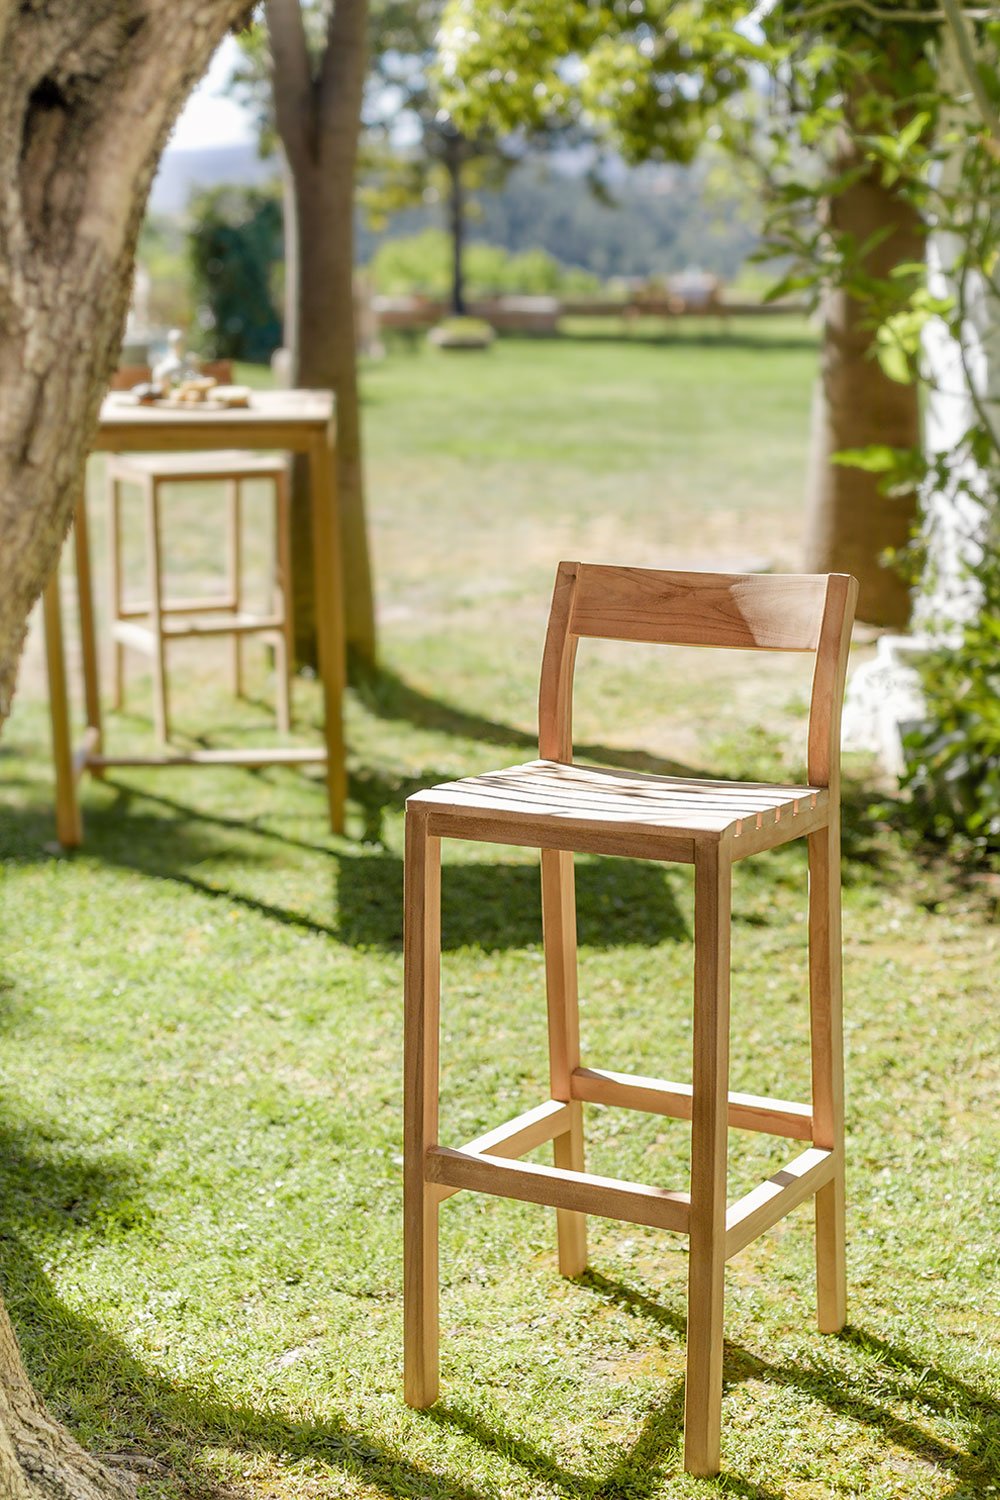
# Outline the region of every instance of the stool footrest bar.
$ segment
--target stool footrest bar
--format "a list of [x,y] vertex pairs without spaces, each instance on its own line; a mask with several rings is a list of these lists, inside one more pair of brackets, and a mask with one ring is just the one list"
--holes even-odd
[[255,768],[286,764],[293,765],[326,764],[328,752],[322,748],[298,747],[276,747],[272,748],[257,748],[179,751],[142,755],[108,755],[87,753],[84,768],[91,770],[102,770],[117,767],[142,767],[147,766],[159,768],[205,765],[240,766]]
[[478,1155],[492,1155],[507,1158],[516,1158],[566,1132],[571,1127],[571,1109],[568,1102],[549,1100],[463,1145],[461,1151]]
[[[459,1149],[464,1154],[515,1159],[570,1130],[572,1116],[570,1104],[561,1101],[550,1100],[531,1109],[498,1127],[466,1143]],[[460,1190],[456,1187],[441,1188],[441,1201]]]
[[[232,597],[220,597],[210,596],[203,598],[178,598],[161,602],[161,614],[166,615],[184,613],[233,612],[239,609],[238,601]],[[144,600],[118,606],[117,619],[123,621],[149,618],[153,611],[152,603]]]
[[[216,612],[218,618],[200,620],[163,619],[161,629],[162,636],[171,639],[185,639],[205,637],[277,633],[283,628],[283,621],[280,615],[229,614]],[[146,654],[154,654],[157,648],[157,635],[153,626],[138,624],[131,620],[121,619],[112,623],[111,636],[116,643]]]
[[[629,1108],[679,1119],[692,1119],[692,1085],[596,1069],[576,1068],[571,1077],[572,1097],[587,1102]],[[730,1127],[756,1131],[805,1141],[812,1140],[812,1112],[809,1106],[788,1101],[731,1092],[729,1096],[728,1123]]]
[[834,1151],[810,1148],[731,1206],[726,1213],[725,1256],[729,1259],[831,1180],[837,1167]]
[[457,1189],[467,1189],[684,1233],[689,1231],[690,1195],[578,1172],[504,1160],[433,1146],[428,1151],[425,1163],[425,1180]]

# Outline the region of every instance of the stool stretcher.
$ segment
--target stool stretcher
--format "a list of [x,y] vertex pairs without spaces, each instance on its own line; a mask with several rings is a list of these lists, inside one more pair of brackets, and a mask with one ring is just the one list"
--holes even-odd
[[[518,1157],[570,1131],[573,1105],[565,1101],[549,1100],[454,1150],[432,1144],[424,1160],[424,1182],[436,1188],[439,1203],[464,1189],[685,1233],[689,1230],[690,1194],[559,1168],[517,1162]],[[724,1258],[729,1259],[835,1178],[838,1153],[812,1146],[726,1209]],[[668,1090],[681,1089],[680,1085],[659,1085],[657,1080],[629,1079],[640,1088],[650,1084]],[[595,1070],[578,1069],[574,1075],[626,1078],[630,1075],[598,1075]]]
[[[692,1119],[692,1085],[596,1069],[576,1068],[571,1079],[572,1097],[587,1102],[623,1107],[680,1119]],[[732,1092],[728,1096],[728,1126],[807,1141],[812,1141],[812,1111],[810,1106],[783,1100]]]

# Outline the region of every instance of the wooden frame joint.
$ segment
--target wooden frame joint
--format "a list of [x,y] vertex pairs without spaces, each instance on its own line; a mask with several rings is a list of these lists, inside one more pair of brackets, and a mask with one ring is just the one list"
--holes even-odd
[[[519,1158],[535,1148],[568,1132],[572,1124],[572,1106],[569,1102],[549,1100],[466,1143],[460,1149],[462,1154],[477,1157]],[[460,1190],[456,1187],[444,1187],[438,1194],[442,1200]]]

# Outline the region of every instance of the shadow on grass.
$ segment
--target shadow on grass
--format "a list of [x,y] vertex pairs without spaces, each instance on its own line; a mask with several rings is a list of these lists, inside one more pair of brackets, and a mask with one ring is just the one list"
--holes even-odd
[[[440,731],[452,736],[489,743],[509,749],[526,750],[526,759],[536,758],[538,753],[538,735],[468,711],[446,701],[422,692],[388,669],[380,669],[377,673],[369,674],[357,684],[357,694],[364,705],[375,717],[390,721],[404,721],[421,728]],[[612,766],[667,775],[698,775],[690,766],[643,751],[624,750],[601,744],[576,742],[575,753],[581,758],[599,761]]]
[[[881,1432],[887,1440],[948,1471],[957,1483],[948,1500],[976,1500],[1000,1480],[1000,1405],[984,1392],[934,1366],[908,1350],[862,1328],[848,1325],[834,1341],[878,1365],[871,1385],[879,1389],[879,1402],[862,1393],[859,1380],[845,1380],[843,1370],[768,1361],[728,1341],[725,1347],[724,1378],[727,1386],[750,1379],[795,1387],[834,1412]],[[614,1303],[668,1334],[671,1346],[686,1333],[686,1319],[634,1288],[590,1270],[580,1280],[604,1301]],[[900,1402],[918,1406],[926,1417],[959,1416],[969,1427],[973,1436],[965,1451],[933,1437],[923,1426],[899,1416],[892,1408]]]
[[[232,1491],[206,1474],[200,1457],[218,1449],[257,1464],[265,1452],[285,1466],[322,1463],[393,1500],[489,1500],[487,1491],[405,1457],[405,1435],[392,1445],[337,1413],[322,1421],[305,1421],[273,1404],[258,1406],[225,1398],[206,1378],[193,1385],[170,1381],[152,1370],[99,1323],[63,1303],[42,1266],[67,1230],[100,1238],[128,1236],[139,1256],[143,1235],[157,1233],[156,1217],[146,1205],[134,1163],[86,1157],[54,1132],[22,1124],[0,1130],[0,1259],[4,1291],[30,1373],[58,1417],[86,1428],[91,1445],[114,1455],[117,1464],[195,1500],[221,1500]],[[996,1477],[1000,1443],[1000,1411],[979,1391],[906,1349],[863,1329],[849,1328],[833,1345],[856,1357],[856,1371],[766,1360],[736,1345],[726,1344],[724,1371],[727,1386],[749,1379],[796,1388],[829,1410],[834,1417],[858,1423],[952,1476],[948,1500],[980,1500]],[[640,1500],[659,1491],[678,1463],[683,1421],[683,1385],[677,1381],[646,1416],[640,1432],[604,1474],[573,1472],[544,1446],[507,1431],[495,1420],[446,1400],[414,1421],[452,1427],[522,1471],[527,1486],[547,1485],[566,1500]],[[591,1270],[579,1281],[597,1297],[641,1319],[673,1349],[686,1332],[683,1316],[624,1283]],[[757,1500],[782,1500],[783,1491],[729,1472],[711,1486],[714,1491]],[[928,1429],[936,1418],[964,1422],[974,1435],[964,1449],[945,1442]],[[916,1409],[917,1417],[898,1415],[902,1403]]]
[[[341,849],[304,844],[266,827],[242,824],[238,819],[196,813],[175,802],[117,785],[115,802],[87,808],[87,853],[106,864],[182,885],[198,894],[231,903],[281,924],[314,932],[360,948],[399,949],[402,943],[403,865],[400,855],[376,846]],[[669,871],[660,863],[591,856],[576,861],[578,925],[581,941],[594,948],[685,940],[690,933],[674,894]],[[473,947],[489,952],[541,943],[540,882],[537,865],[502,861],[442,866],[442,947],[448,950]],[[273,843],[304,849],[323,858],[331,868],[333,891],[329,920],[240,889],[240,871],[274,860]],[[36,806],[19,809],[4,821],[8,851],[32,859],[46,857],[41,837],[49,814]],[[226,837],[227,830],[240,835],[239,845]],[[149,803],[164,809],[162,814],[147,807]]]
[[[543,1449],[459,1407],[440,1403],[427,1414],[431,1420],[463,1431],[482,1446],[517,1464],[534,1480],[542,1481],[570,1500],[641,1500],[660,1491],[668,1472],[681,1468],[684,1400],[684,1382],[678,1380],[663,1400],[648,1413],[634,1442],[604,1476],[577,1474],[561,1465]],[[781,1492],[747,1480],[727,1471],[711,1486],[726,1494],[742,1496],[747,1500],[782,1500]]]
[[[948,1472],[955,1483],[945,1500],[979,1500],[1000,1477],[1000,1408],[984,1393],[932,1366],[903,1348],[865,1330],[848,1326],[836,1341],[877,1364],[871,1383],[883,1398],[877,1401],[861,1393],[859,1380],[845,1380],[843,1371],[767,1361],[735,1344],[726,1342],[723,1373],[726,1389],[746,1379],[793,1387],[826,1407],[834,1415],[864,1425],[892,1443]],[[568,1472],[547,1452],[462,1408],[442,1402],[428,1413],[433,1420],[458,1428],[573,1500],[616,1500],[622,1496],[643,1497],[657,1492],[670,1461],[680,1464],[683,1429],[683,1384],[681,1380],[647,1418],[636,1442],[604,1479],[585,1478]],[[686,1335],[686,1319],[635,1289],[591,1269],[579,1281],[602,1300],[623,1308],[668,1336],[664,1343],[672,1348]],[[900,1402],[918,1406],[924,1418],[959,1416],[974,1433],[965,1450],[935,1438],[924,1426],[898,1416],[892,1407]],[[784,1493],[724,1470],[716,1483],[722,1493],[744,1496],[748,1500],[781,1500]]]
[[[380,849],[387,817],[400,813],[413,791],[463,774],[460,762],[444,768],[426,768],[416,775],[363,764],[351,768],[348,796],[363,818],[363,834],[357,852],[341,853],[326,839],[302,840],[273,824],[199,810],[161,793],[135,789],[108,776],[119,797],[113,807],[87,807],[88,850],[112,862],[185,881],[193,888],[229,897],[280,921],[329,934],[356,945],[393,946],[400,937],[401,874],[398,861]],[[889,887],[921,870],[928,876],[927,905],[975,885],[975,872],[945,861],[939,848],[917,844],[906,825],[905,803],[877,793],[860,778],[846,778],[843,787],[843,875],[845,886],[871,883]],[[243,840],[238,858],[206,830],[223,829],[326,857],[339,864],[340,911],[327,921],[205,882],[190,870],[199,860],[250,862],[260,858]],[[662,868],[615,859],[580,865],[578,876],[582,939],[601,944],[602,923],[611,915],[616,922],[615,941],[649,943],[684,935],[684,927],[666,888]],[[466,900],[448,901],[451,927],[444,940],[453,947],[473,943],[492,948],[538,941],[536,878],[522,866],[493,866],[489,875],[474,866],[463,866],[461,891]],[[380,670],[360,682],[357,694],[374,717],[497,746],[499,763],[535,758],[538,744],[534,735],[427,694],[389,670]],[[587,742],[576,746],[578,758],[641,773],[689,776],[711,773],[646,752]],[[5,818],[5,844],[22,857],[34,837],[34,855],[54,838],[51,810],[37,816],[29,806]],[[788,779],[780,765],[748,763],[736,744],[716,771],[737,780]],[[159,805],[171,816],[157,818],[134,809],[132,802]],[[482,903],[478,919],[472,916],[476,900]]]
[[[596,858],[575,864],[579,941],[595,949],[631,944],[651,945],[688,938],[689,934],[662,865],[617,858]],[[489,951],[542,942],[538,869],[534,866],[491,861],[482,865],[442,866],[442,947],[449,950],[472,946]],[[383,853],[357,856],[337,856],[339,897],[336,937],[355,945],[402,946],[403,863],[396,855]]]
[[262,1409],[228,1401],[211,1388],[167,1381],[147,1367],[99,1323],[68,1307],[56,1293],[27,1237],[43,1245],[62,1228],[88,1223],[98,1234],[111,1222],[127,1228],[138,1209],[134,1185],[124,1168],[96,1165],[56,1149],[29,1130],[0,1132],[0,1262],[3,1272],[3,1289],[29,1373],[56,1416],[70,1423],[84,1421],[92,1434],[90,1445],[142,1479],[169,1480],[171,1497],[180,1492],[194,1500],[222,1500],[234,1493],[225,1483],[213,1481],[198,1463],[200,1451],[221,1448],[252,1461],[267,1451],[286,1464],[324,1462],[391,1497],[423,1496],[430,1500],[487,1500],[478,1490],[425,1469],[359,1428],[337,1418],[319,1424],[296,1419],[273,1407]]

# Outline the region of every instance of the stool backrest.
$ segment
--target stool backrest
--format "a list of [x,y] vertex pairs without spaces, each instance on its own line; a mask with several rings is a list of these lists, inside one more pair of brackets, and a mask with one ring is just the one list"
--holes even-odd
[[839,747],[842,700],[858,584],[850,575],[768,575],[670,571],[562,562],[558,568],[543,657],[539,701],[539,747],[541,759],[572,761],[572,689],[577,641],[583,637],[677,645],[815,653],[808,737],[808,775],[810,785],[838,787]]

